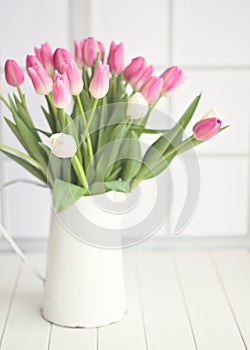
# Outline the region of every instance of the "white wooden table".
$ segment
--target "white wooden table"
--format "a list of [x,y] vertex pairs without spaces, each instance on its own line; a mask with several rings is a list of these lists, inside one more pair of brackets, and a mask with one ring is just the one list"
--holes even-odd
[[[247,250],[193,251],[156,251],[130,250],[125,253],[125,258],[128,294],[129,300],[129,311],[126,317],[119,323],[98,329],[74,329],[64,328],[52,325],[41,318],[39,312],[42,302],[42,284],[14,254],[1,253],[0,259],[0,350],[145,350],[237,350],[250,349],[250,255]],[[45,254],[30,254],[31,259],[38,268],[44,269]]]

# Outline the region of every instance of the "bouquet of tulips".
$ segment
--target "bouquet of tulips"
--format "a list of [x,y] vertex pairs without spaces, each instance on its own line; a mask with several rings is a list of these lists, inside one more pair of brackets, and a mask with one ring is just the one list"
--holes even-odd
[[[48,123],[48,130],[41,130],[35,126],[29,110],[27,101],[22,91],[21,86],[24,80],[24,72],[14,60],[7,60],[5,64],[5,77],[8,84],[17,88],[17,94],[9,95],[7,100],[0,92],[0,98],[12,115],[12,119],[4,118],[9,127],[21,144],[26,153],[0,143],[0,150],[50,187],[53,191],[54,208],[58,211],[62,211],[74,203],[82,196],[93,195],[112,190],[124,192],[129,192],[142,181],[157,175],[167,168],[175,156],[205,141],[221,130],[221,121],[214,110],[209,113],[193,126],[193,135],[183,140],[184,131],[193,116],[201,96],[195,98],[175,126],[168,130],[155,130],[145,127],[150,115],[160,98],[169,95],[185,81],[185,75],[176,65],[167,69],[159,77],[153,75],[153,65],[148,66],[143,57],[134,58],[128,66],[124,68],[124,45],[112,42],[106,59],[103,44],[91,37],[80,41],[75,41],[75,59],[66,49],[58,48],[53,52],[49,44],[45,43],[39,48],[35,48],[35,55],[28,55],[26,59],[26,68],[36,93],[45,96],[46,107],[42,106],[42,111]],[[139,138],[146,133],[156,134],[157,139],[143,154]]]

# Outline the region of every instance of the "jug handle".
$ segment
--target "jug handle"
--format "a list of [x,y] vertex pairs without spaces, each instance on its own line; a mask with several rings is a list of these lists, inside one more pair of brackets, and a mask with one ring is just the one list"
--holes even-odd
[[[45,279],[43,275],[32,265],[22,249],[19,247],[15,241],[4,227],[2,223],[0,221],[0,231],[13,250],[21,259],[35,275],[36,277],[44,282],[45,282]],[[46,188],[48,187],[46,186],[41,183],[25,179],[18,179],[16,180],[10,181],[0,186],[0,193],[4,189],[10,186],[21,183],[27,184],[31,184],[39,187]]]

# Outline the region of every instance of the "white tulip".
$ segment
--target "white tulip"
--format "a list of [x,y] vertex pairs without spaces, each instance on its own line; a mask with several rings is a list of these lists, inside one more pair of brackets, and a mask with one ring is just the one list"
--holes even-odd
[[0,82],[0,96],[2,96],[3,92],[3,86]]
[[131,96],[128,100],[128,103],[126,112],[126,116],[129,117],[134,120],[139,119],[141,119],[145,117],[148,111],[148,103],[141,93],[139,92],[137,92]]
[[75,141],[73,137],[70,135],[62,133],[56,133],[51,136],[49,140],[51,146],[51,150],[54,155],[59,158],[72,158],[75,154],[77,150],[77,146]]
[[213,108],[202,117],[201,120],[212,118],[219,118],[221,121],[221,114],[214,108]]

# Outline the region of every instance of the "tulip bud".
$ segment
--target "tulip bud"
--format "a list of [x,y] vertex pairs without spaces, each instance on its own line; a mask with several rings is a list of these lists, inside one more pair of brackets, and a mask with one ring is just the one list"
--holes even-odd
[[52,135],[49,139],[50,144],[52,153],[57,157],[60,158],[72,158],[75,154],[77,150],[77,146],[75,141],[73,137],[70,135],[62,133],[57,133]]
[[128,103],[126,111],[126,116],[134,120],[137,119],[141,119],[145,117],[148,111],[148,104],[146,100],[140,92],[137,92],[131,96],[128,100]]
[[216,117],[217,118],[222,119],[220,118],[220,114],[216,109],[212,109],[202,117],[201,120],[212,118]]
[[147,83],[141,88],[141,91],[140,91],[149,104],[151,104],[155,102],[160,95],[162,89],[163,83],[163,79],[158,77],[154,77],[156,76],[152,77],[151,77]]
[[104,97],[107,93],[109,89],[109,65],[105,66],[100,62],[99,62],[96,67],[93,77],[90,83],[89,90],[90,93],[94,98],[99,99]]
[[74,96],[79,95],[83,88],[83,81],[80,73],[74,61],[72,59],[71,62],[67,64],[66,64],[62,67],[63,73],[66,73],[69,82],[70,94]]
[[52,95],[53,101],[56,107],[62,109],[66,108],[70,105],[71,101],[71,96],[69,88],[69,82],[66,73],[60,74],[56,71],[55,71],[53,88],[52,89]]
[[84,40],[80,41],[76,40],[74,40],[74,47],[75,61],[77,65],[79,68],[83,68],[84,64],[82,56],[82,51],[84,43]]
[[119,74],[120,73],[123,71],[124,61],[124,47],[123,43],[118,44],[116,45],[113,40],[110,47],[110,49],[109,54],[107,62],[108,63],[110,67],[110,71],[113,73]]
[[144,58],[142,57],[138,57],[133,59],[132,59],[131,63],[125,68],[124,73],[124,79],[129,82],[131,82],[132,79],[136,79],[138,77],[138,73],[140,76],[145,69],[146,67],[146,62]]
[[53,51],[48,43],[43,43],[45,44],[42,44],[40,49],[35,47],[34,50],[36,55],[38,59],[41,63],[45,69],[47,73],[51,76],[53,76],[54,72]]
[[21,85],[24,81],[24,75],[23,71],[17,63],[16,61],[12,60],[7,60],[5,64],[5,77],[8,84],[12,86],[17,87]]
[[41,95],[45,95],[49,94],[52,90],[53,81],[52,80],[41,64],[39,64],[35,63],[35,64],[27,69],[28,74],[32,81],[33,86],[36,92]]
[[212,117],[214,118],[203,119],[196,123],[193,128],[193,132],[195,139],[202,141],[203,141],[207,140],[213,136],[218,132],[220,128],[222,123],[221,120],[216,117]]
[[26,68],[28,72],[28,68],[38,64],[38,65],[42,65],[41,64],[37,57],[33,55],[27,55],[26,60]]
[[93,37],[88,37],[90,38],[85,39],[83,46],[82,53],[82,58],[85,66],[90,67],[92,67],[94,64],[96,60],[98,53],[100,53],[100,55],[104,54],[104,50],[102,44],[97,42]]
[[164,71],[161,75],[161,77],[163,80],[163,86],[162,90],[163,94],[168,95],[169,95],[183,83],[186,79],[186,77],[181,69],[176,66],[173,66]]
[[70,62],[72,59],[72,57],[68,50],[61,48],[57,48],[55,52],[53,57],[54,65],[55,69],[60,73],[63,73],[62,69],[63,65],[70,63]]

